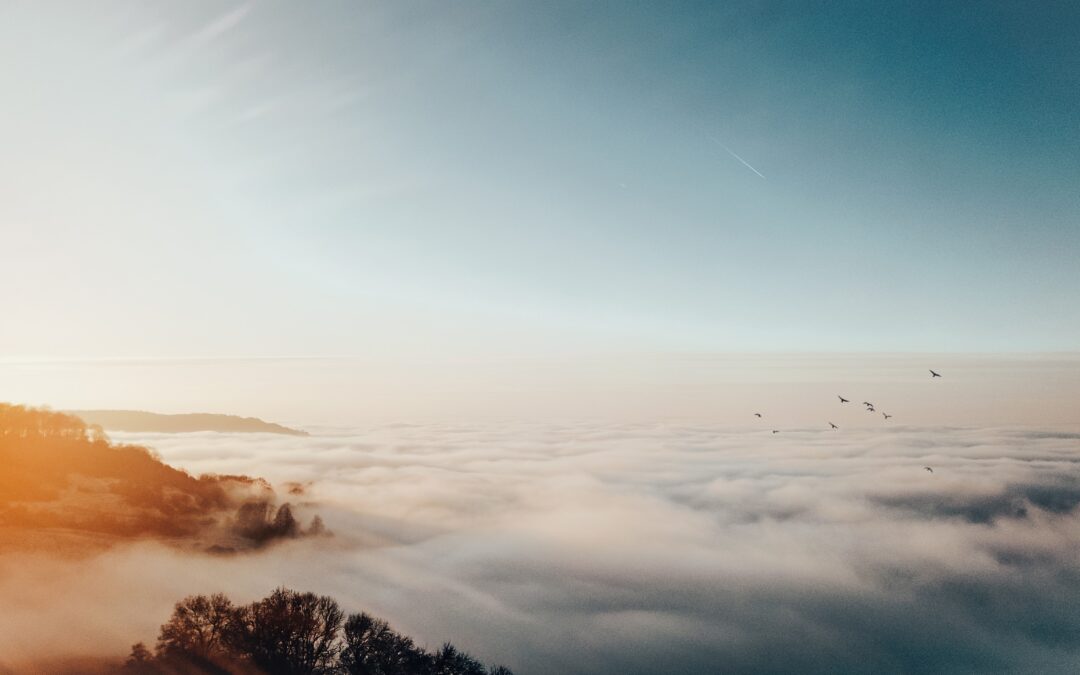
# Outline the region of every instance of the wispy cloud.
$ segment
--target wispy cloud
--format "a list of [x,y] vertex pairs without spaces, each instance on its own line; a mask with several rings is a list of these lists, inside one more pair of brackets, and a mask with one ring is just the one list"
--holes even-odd
[[253,0],[250,0],[222,14],[212,20],[192,36],[195,41],[208,41],[228,32],[237,26],[248,16],[255,4]]
[[734,158],[764,180],[765,176],[740,156],[737,154],[726,145],[714,137],[708,136],[709,140],[710,140],[718,145]]

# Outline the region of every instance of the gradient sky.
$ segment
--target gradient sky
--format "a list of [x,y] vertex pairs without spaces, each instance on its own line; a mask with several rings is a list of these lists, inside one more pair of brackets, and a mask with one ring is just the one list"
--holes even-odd
[[1048,351],[1076,349],[1080,328],[1080,9],[1073,3],[866,3],[344,3],[11,2],[0,6],[0,281],[4,304],[0,351],[5,357],[64,357],[466,354],[625,351]]

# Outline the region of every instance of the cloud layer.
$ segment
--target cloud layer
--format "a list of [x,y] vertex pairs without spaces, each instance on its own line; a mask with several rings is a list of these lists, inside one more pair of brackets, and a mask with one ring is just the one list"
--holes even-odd
[[[350,429],[316,428],[310,438],[212,434],[117,436],[157,448],[165,460],[193,472],[261,474],[279,485],[296,481],[299,501],[314,501],[337,537],[291,542],[256,555],[227,558],[185,555],[144,544],[78,563],[0,557],[0,597],[17,610],[0,619],[0,652],[15,661],[56,653],[66,626],[104,651],[153,638],[171,603],[184,594],[220,590],[251,599],[280,584],[335,595],[346,608],[373,611],[422,640],[447,640],[525,673],[778,672],[1071,671],[1080,655],[1080,471],[1078,429],[908,428],[832,432],[808,429],[779,433],[704,425],[575,423],[560,425],[389,425]],[[120,606],[108,598],[122,586],[131,598]],[[48,600],[66,596],[66,609]],[[52,578],[48,595],[37,590]]]

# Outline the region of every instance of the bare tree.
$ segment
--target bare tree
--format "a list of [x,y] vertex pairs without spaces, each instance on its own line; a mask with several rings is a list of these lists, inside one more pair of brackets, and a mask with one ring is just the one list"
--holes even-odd
[[458,650],[451,644],[447,642],[435,653],[433,661],[434,665],[433,670],[434,675],[486,675],[486,670],[483,665],[465,653]]
[[266,598],[239,609],[236,613],[236,620],[230,633],[230,645],[236,652],[249,658],[255,666],[275,675],[327,675],[335,671],[338,652],[338,634],[342,625],[343,615],[336,602],[331,598],[279,588]]
[[208,597],[203,595],[190,596],[175,605],[172,617],[161,627],[157,644],[158,654],[180,654],[205,658],[212,658],[225,652],[227,635],[235,616],[235,609],[231,601],[224,595],[219,593]]
[[373,617],[365,613],[350,615],[344,626],[344,645],[340,656],[341,668],[349,675],[415,675],[431,672],[432,658],[416,645],[412,639],[393,631],[385,621]]

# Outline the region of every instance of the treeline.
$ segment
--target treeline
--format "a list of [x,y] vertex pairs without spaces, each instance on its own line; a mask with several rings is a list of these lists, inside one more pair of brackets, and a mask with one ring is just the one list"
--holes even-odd
[[78,417],[45,409],[0,403],[0,437],[21,438],[62,438],[80,440],[100,440],[105,438],[100,426],[90,426]]
[[128,661],[118,672],[130,675],[513,675],[506,666],[488,667],[447,643],[435,651],[425,650],[408,637],[394,631],[387,622],[363,613],[346,616],[333,598],[279,588],[269,596],[248,605],[236,606],[223,594],[191,596],[176,604],[172,616],[161,628],[154,651],[141,642],[134,645]]

